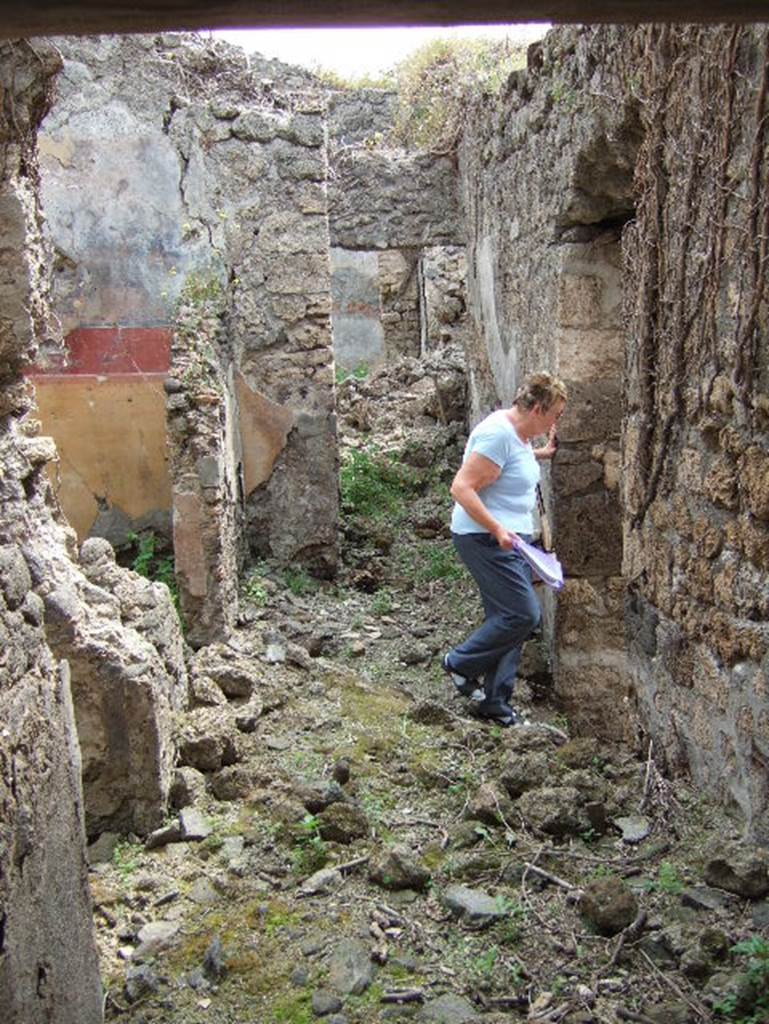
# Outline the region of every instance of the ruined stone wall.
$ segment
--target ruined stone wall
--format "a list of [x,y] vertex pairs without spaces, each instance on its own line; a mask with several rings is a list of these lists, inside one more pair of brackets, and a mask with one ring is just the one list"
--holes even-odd
[[[163,378],[173,375],[170,481],[155,492],[157,501],[170,500],[180,556],[179,585],[196,642],[210,641],[236,614],[237,564],[247,550],[332,571],[336,560],[337,484],[331,341],[324,107],[318,93],[300,95],[292,91],[313,82],[310,74],[246,55],[235,48],[186,35],[61,40],[66,66],[59,99],[44,128],[44,199],[57,252],[56,309],[77,338],[104,322],[136,330],[164,329],[168,353],[179,354],[173,335],[186,283],[200,294],[215,285],[224,291],[224,309],[213,355],[226,383],[217,410],[185,399],[186,369],[167,363],[159,379],[120,379],[107,373],[97,380],[101,392],[123,387],[133,403],[146,385],[164,407]],[[110,506],[111,518],[137,530],[137,521],[117,505],[118,483],[93,504]],[[164,434],[154,431],[156,450],[140,449],[145,465],[164,453]],[[101,432],[89,438],[89,460],[100,447]],[[120,464],[119,458],[102,453],[100,465]],[[94,519],[102,534],[106,529],[104,514]],[[94,480],[95,473],[79,472],[79,480]],[[316,524],[308,538],[306,522]]]
[[253,555],[272,555],[287,563],[298,563],[325,575],[335,572],[338,495],[332,335],[325,118],[325,100],[318,92],[283,94],[271,93],[255,103],[242,102],[213,119],[210,111],[185,110],[175,117],[172,132],[183,148],[192,137],[201,139],[194,179],[190,161],[187,180],[190,212],[199,217],[201,194],[221,209],[230,279],[228,325],[230,346],[237,375],[248,545]]
[[329,209],[331,244],[341,248],[375,250],[441,244],[463,244],[464,232],[458,204],[456,168],[451,158],[364,147],[335,148],[332,141],[331,158],[333,173],[329,183]]
[[609,28],[555,31],[530,55],[530,70],[513,76],[499,105],[489,104],[463,145],[464,194],[470,221],[471,305],[485,337],[485,351],[503,401],[523,374],[542,365],[566,378],[571,396],[552,476],[558,548],[571,578],[558,600],[555,683],[576,728],[633,738],[633,705],[658,757],[738,808],[753,835],[766,842],[769,733],[766,706],[767,636],[767,373],[765,285],[766,257],[766,29]]
[[234,372],[222,346],[224,331],[225,293],[218,281],[189,281],[183,290],[177,316],[171,360],[171,375],[166,382],[170,466],[173,482],[173,528],[175,571],[179,586],[180,612],[186,627],[186,639],[194,648],[230,634],[235,626],[238,608],[239,549],[238,538],[242,533],[244,494],[237,467],[242,465],[238,436],[233,435],[237,420]]
[[331,244],[336,247],[356,250],[415,249],[438,244],[463,244],[465,235],[460,211],[456,166],[452,157],[404,151],[389,144],[388,135],[396,110],[396,94],[380,90],[364,89],[348,92],[332,93],[329,98],[329,156],[331,168],[329,183],[329,211]]
[[421,256],[422,328],[423,347],[425,352],[432,351],[464,330],[468,320],[466,295],[467,289],[467,262],[464,246],[433,246],[424,249]]
[[769,355],[766,290],[769,213],[769,160],[767,156],[767,28],[753,27],[708,29],[668,27],[640,30],[629,55],[646,135],[637,168],[638,220],[627,241],[628,354],[627,403],[622,470],[625,505],[625,570],[628,580],[628,633],[633,673],[642,711],[658,749],[672,766],[686,765],[702,788],[739,808],[753,836],[769,842],[769,584]]
[[[625,653],[622,621],[621,524],[617,472],[622,405],[622,364],[620,227],[632,212],[632,169],[640,138],[635,107],[613,83],[613,47],[622,41],[623,29],[552,31],[535,52],[530,70],[513,73],[499,102],[487,98],[471,111],[460,157],[465,211],[468,219],[468,286],[470,311],[478,331],[469,352],[473,389],[488,385],[487,365],[496,388],[495,404],[509,404],[519,382],[529,373],[546,368],[565,380],[571,398],[559,427],[560,449],[552,467],[543,466],[543,488],[555,520],[557,549],[570,579],[558,600],[558,619],[554,649],[555,687],[575,728],[612,738],[633,738],[634,726],[629,699],[631,680]],[[546,593],[543,608],[548,631],[553,634],[554,602]],[[478,416],[490,410],[482,401],[473,400]]]
[[[78,734],[86,828],[91,836],[106,827],[144,833],[163,819],[174,758],[173,715],[186,701],[186,678],[180,629],[166,587],[152,584],[117,566],[108,543],[97,559],[93,550],[78,552],[75,535],[64,520],[47,483],[47,466],[59,467],[59,455],[52,438],[39,436],[39,423],[30,415],[31,403],[18,380],[5,393],[12,415],[27,411],[17,431],[25,465],[22,491],[35,498],[34,514],[21,506],[21,495],[11,491],[18,507],[8,509],[7,541],[21,545],[32,588],[45,609],[39,621],[53,655],[67,664]],[[8,196],[16,198],[32,242],[27,246],[19,220],[16,231],[19,268],[26,269],[26,277],[8,278],[17,282],[16,308],[45,309],[46,293],[36,289],[36,278],[44,278],[51,268],[35,255],[41,251],[36,191],[38,182],[34,136],[23,155],[25,177],[16,179]],[[10,336],[9,351],[15,341],[13,360],[20,369],[41,358],[54,359],[60,356],[43,316]],[[35,274],[28,273],[29,261],[35,257],[40,262]],[[10,486],[17,474],[13,462],[8,477]],[[41,44],[43,53],[55,52]]]
[[51,80],[60,67],[56,51],[23,43],[0,45],[0,235],[0,583],[0,917],[0,1019],[9,1024],[98,1024],[102,1019],[101,991],[87,884],[79,758],[67,663],[56,660],[46,640],[44,604],[36,589],[29,562],[36,557],[29,540],[50,522],[44,466],[53,446],[36,436],[30,418],[31,396],[20,377],[20,368],[35,357],[39,342],[47,337],[46,269],[39,230],[35,134],[49,100]]

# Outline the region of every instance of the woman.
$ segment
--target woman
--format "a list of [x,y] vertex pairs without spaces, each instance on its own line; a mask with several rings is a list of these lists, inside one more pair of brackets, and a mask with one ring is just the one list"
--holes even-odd
[[[518,390],[511,408],[495,411],[474,428],[469,437],[462,464],[452,483],[451,494],[455,501],[451,524],[453,541],[459,555],[475,579],[481,594],[485,616],[483,624],[444,656],[443,667],[460,693],[477,701],[477,713],[506,727],[521,721],[510,705],[522,645],[540,621],[540,607],[532,586],[531,569],[514,548],[519,538],[529,542],[533,529],[533,511],[540,474],[539,460],[552,458],[557,448],[556,424],[565,407],[567,395],[564,383],[547,373],[539,373],[529,377]],[[547,434],[547,444],[534,450],[531,439]]]

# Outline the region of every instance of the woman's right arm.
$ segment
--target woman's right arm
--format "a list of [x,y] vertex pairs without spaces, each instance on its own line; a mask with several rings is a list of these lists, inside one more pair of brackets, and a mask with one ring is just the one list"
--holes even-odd
[[485,456],[472,452],[459,469],[451,485],[451,496],[477,524],[489,531],[503,549],[511,549],[518,538],[516,534],[507,530],[489,513],[480,496],[480,492],[498,479],[501,471],[499,466]]

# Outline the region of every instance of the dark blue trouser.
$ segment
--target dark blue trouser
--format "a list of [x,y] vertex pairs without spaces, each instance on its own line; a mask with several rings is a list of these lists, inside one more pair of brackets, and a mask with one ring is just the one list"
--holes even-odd
[[[451,668],[465,677],[475,679],[483,677],[487,704],[494,705],[510,700],[523,644],[540,621],[541,610],[532,585],[531,568],[515,550],[503,550],[488,533],[452,534],[455,548],[478,584],[486,619],[469,637],[449,652]],[[526,541],[530,537],[520,535]]]

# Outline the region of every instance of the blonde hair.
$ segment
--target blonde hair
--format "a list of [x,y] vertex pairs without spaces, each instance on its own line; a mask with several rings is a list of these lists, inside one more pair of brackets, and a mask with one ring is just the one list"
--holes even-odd
[[567,390],[563,381],[547,372],[542,372],[530,375],[518,389],[513,400],[513,405],[528,411],[538,405],[543,412],[547,412],[554,405],[558,402],[567,400]]

